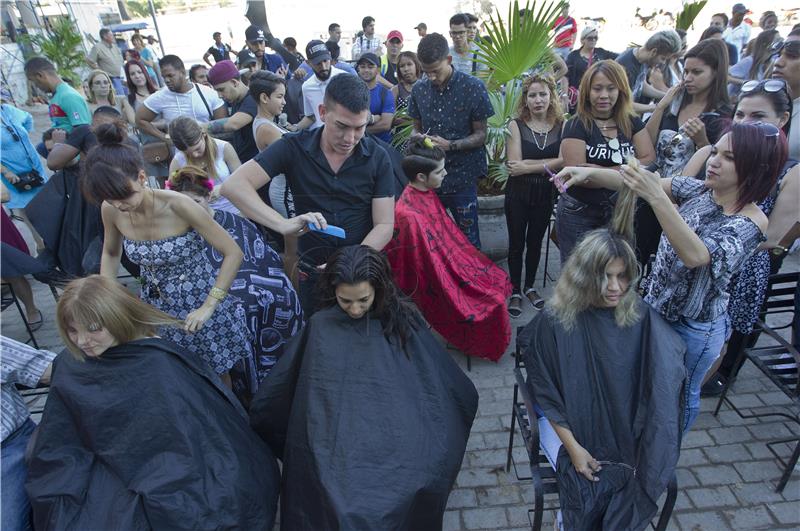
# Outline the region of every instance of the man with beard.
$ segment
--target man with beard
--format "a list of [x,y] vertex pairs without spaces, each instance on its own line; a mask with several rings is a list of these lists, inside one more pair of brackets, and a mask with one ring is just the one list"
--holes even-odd
[[[326,89],[316,109],[320,114],[319,128],[283,136],[233,173],[223,185],[221,193],[233,202],[243,215],[257,223],[283,234],[299,234],[299,291],[302,307],[307,317],[316,309],[314,288],[322,267],[337,248],[361,244],[380,250],[392,239],[394,223],[394,176],[389,156],[379,142],[364,135],[369,117],[369,91],[358,77],[344,74],[326,78]],[[297,216],[286,219],[262,201],[259,190],[267,186],[272,178],[283,173],[292,192]],[[342,238],[309,231],[309,223],[325,230],[329,222],[345,230]],[[321,52],[315,46],[321,46],[328,53],[322,41],[311,41],[306,54],[313,65]]]
[[285,69],[285,63],[279,54],[269,54],[265,53],[267,42],[267,36],[264,30],[254,25],[247,27],[245,34],[247,45],[238,55],[237,60],[240,68],[255,57],[256,63],[256,70],[268,70],[276,74],[283,66]]
[[323,40],[311,40],[306,47],[307,61],[315,74],[304,82],[302,88],[304,117],[292,130],[315,129],[323,125],[320,115],[320,110],[328,83],[335,76],[345,72],[341,70],[331,66],[331,55]]
[[378,83],[378,76],[380,60],[374,53],[364,53],[357,63],[358,76],[365,82],[370,92],[370,115],[368,119],[367,132],[376,136],[386,142],[391,142],[391,135],[390,131],[395,111],[395,103],[394,98],[390,90]]

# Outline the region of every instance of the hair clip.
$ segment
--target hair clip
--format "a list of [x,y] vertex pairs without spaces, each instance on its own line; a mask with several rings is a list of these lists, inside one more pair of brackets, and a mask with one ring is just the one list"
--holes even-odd
[[424,146],[430,149],[433,149],[435,146],[433,142],[430,138],[426,137],[425,139],[424,137],[423,144]]

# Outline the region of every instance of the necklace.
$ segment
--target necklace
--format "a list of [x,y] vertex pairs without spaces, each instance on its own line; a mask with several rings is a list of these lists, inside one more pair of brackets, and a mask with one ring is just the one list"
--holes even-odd
[[614,120],[612,118],[606,119],[605,122],[601,122],[601,119],[594,117],[593,118],[599,129],[602,131],[613,129],[616,129],[617,127],[616,123],[608,124]]
[[[526,126],[530,129],[533,134],[534,143],[539,151],[543,151],[547,145],[547,141],[549,133],[549,129],[547,129],[543,132],[538,131],[530,124],[526,122]],[[542,135],[545,135],[542,144],[540,145],[537,137]]]

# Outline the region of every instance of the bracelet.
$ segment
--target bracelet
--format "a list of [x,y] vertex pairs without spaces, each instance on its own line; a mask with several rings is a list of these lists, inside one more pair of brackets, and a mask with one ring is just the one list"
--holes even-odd
[[228,293],[224,290],[215,286],[213,287],[212,287],[209,293],[209,296],[218,300],[218,301],[222,301],[226,298],[227,294]]

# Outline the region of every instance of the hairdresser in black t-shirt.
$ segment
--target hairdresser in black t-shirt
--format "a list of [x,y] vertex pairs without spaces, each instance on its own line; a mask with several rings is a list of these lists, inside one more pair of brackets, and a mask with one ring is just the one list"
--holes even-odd
[[[632,110],[632,98],[624,69],[614,61],[605,60],[593,64],[584,75],[579,88],[577,114],[565,125],[560,154],[565,166],[582,166],[617,167],[625,162],[626,157],[633,155],[644,165],[651,163],[655,157],[653,145],[643,123]],[[560,196],[557,207],[556,224],[562,265],[584,233],[605,226],[610,219],[616,197],[613,191],[600,188],[590,180],[577,187],[570,188]]]

